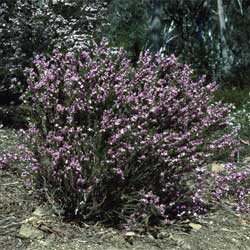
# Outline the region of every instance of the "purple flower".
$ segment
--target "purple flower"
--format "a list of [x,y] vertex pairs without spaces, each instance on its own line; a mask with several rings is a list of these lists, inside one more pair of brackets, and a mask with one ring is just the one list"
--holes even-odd
[[57,104],[56,107],[57,112],[61,112],[65,109],[64,108],[61,104]]
[[64,137],[62,136],[55,136],[54,139],[55,141],[62,142],[64,139]]

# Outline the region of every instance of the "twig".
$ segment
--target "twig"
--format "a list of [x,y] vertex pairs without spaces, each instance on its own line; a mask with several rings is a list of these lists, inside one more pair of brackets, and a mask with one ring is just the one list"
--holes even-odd
[[0,235],[3,236],[7,235],[14,232],[14,231],[9,230],[11,231],[4,230],[2,233],[0,230]]
[[2,229],[6,229],[10,227],[17,226],[21,225],[23,223],[21,222],[14,222],[7,225],[3,226],[0,227],[0,231]]
[[4,219],[0,220],[0,225],[7,222],[13,220],[11,221],[16,220],[16,217],[15,216],[11,216],[6,218],[1,217]]
[[240,142],[244,144],[249,146],[250,144],[250,142],[242,139],[240,139]]
[[9,186],[19,184],[19,182],[13,182],[11,183],[4,183],[0,185],[2,186]]
[[58,210],[56,206],[55,207],[55,203],[54,201],[50,196],[48,192],[47,186],[46,184],[46,180],[43,176],[44,186],[44,188],[43,189],[45,193],[46,198],[48,202],[52,207],[53,212],[56,213],[59,217],[61,220],[61,215],[62,214],[58,213]]

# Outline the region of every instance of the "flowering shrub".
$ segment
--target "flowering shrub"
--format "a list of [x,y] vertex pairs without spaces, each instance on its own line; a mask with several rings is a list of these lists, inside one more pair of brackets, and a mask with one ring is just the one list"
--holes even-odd
[[223,200],[228,200],[232,202],[235,210],[239,212],[250,212],[250,165],[242,166],[238,166],[234,164],[229,163],[224,165],[224,171],[219,173],[215,174],[214,178],[215,189],[214,193],[216,198],[220,201]]
[[79,54],[68,53],[64,55],[56,50],[51,58],[37,57],[34,63],[36,68],[29,70],[28,88],[24,96],[24,102],[31,105],[33,115],[29,130],[25,138],[36,159],[35,164],[29,171],[33,184],[40,188],[46,182],[46,187],[53,192],[55,199],[62,204],[67,213],[86,219],[111,220],[116,223],[122,223],[129,228],[139,223],[146,224],[154,223],[174,217],[180,217],[204,212],[202,196],[204,185],[203,174],[212,155],[233,145],[232,134],[223,135],[220,131],[227,126],[228,109],[219,103],[211,104],[215,83],[207,84],[204,78],[196,80],[192,79],[192,72],[187,65],[180,65],[174,56],[162,58],[158,55],[153,60],[148,52],[141,55],[136,68],[132,67],[124,52],[120,50],[115,54],[104,43],[90,51],[84,51]]

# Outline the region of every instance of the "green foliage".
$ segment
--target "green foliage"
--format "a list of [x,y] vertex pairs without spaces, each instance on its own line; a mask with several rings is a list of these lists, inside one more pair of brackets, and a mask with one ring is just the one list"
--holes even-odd
[[29,109],[29,108],[28,108],[21,105],[17,106],[1,106],[0,109],[0,126],[2,125],[5,127],[13,128],[18,129],[23,128],[27,128],[28,124],[28,122],[27,120],[30,114]]
[[241,109],[246,103],[249,98],[250,87],[239,88],[221,87],[215,93],[215,101],[221,101],[224,103],[233,104],[236,108],[237,109]]
[[147,1],[141,0],[137,1],[131,0],[126,1],[120,0],[112,0],[108,7],[108,20],[109,24],[104,31],[108,38],[111,45],[125,48],[129,53],[130,58],[132,58],[133,62],[137,62],[140,52],[145,49],[147,41],[148,31],[148,23],[149,21]]
[[[245,97],[244,91],[240,91],[242,90],[249,89],[250,81],[250,60],[246,58],[244,59],[249,60],[246,62],[242,61],[238,63],[238,64],[231,68],[230,72],[222,77],[221,81],[224,87],[229,89],[231,88],[235,89],[239,91],[239,93],[243,94],[243,97]],[[238,60],[244,60],[243,58],[237,57]]]

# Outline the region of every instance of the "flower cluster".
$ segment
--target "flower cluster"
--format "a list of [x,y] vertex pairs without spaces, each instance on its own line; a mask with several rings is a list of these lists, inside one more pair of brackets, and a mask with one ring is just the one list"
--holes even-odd
[[250,212],[250,165],[238,166],[235,164],[229,163],[224,165],[224,171],[219,173],[215,174],[214,181],[215,186],[214,195],[219,201],[224,200],[228,200],[232,202],[235,210],[239,212]]
[[233,146],[233,135],[224,136],[221,132],[228,124],[228,109],[220,103],[212,104],[211,100],[215,87],[215,83],[207,84],[205,78],[193,79],[192,72],[188,66],[179,64],[174,56],[162,58],[158,54],[153,59],[148,52],[141,54],[136,69],[132,67],[123,50],[114,53],[104,42],[99,46],[95,45],[94,49],[76,54],[72,53],[62,54],[57,51],[49,59],[39,55],[34,62],[35,68],[29,70],[28,87],[23,101],[31,106],[33,117],[26,137],[34,156],[39,164],[29,170],[33,183],[39,186],[45,181],[57,200],[62,203],[66,211],[72,215],[80,216],[84,219],[98,219],[130,224],[135,220],[146,221],[142,218],[152,218],[148,222],[155,222],[157,217],[166,220],[170,218],[191,215],[204,211],[202,204],[203,174],[213,154]]

